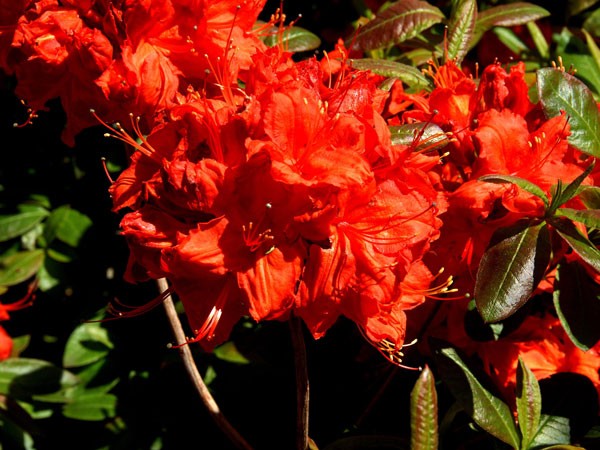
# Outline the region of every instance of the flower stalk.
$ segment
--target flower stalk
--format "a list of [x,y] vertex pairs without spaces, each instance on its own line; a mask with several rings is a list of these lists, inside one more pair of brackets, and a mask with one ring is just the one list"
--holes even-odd
[[293,316],[289,320],[294,356],[296,379],[297,409],[296,444],[298,450],[307,450],[309,445],[309,438],[308,434],[309,426],[309,383],[307,365],[306,349],[304,339],[301,320],[297,317]]
[[[164,308],[175,337],[176,344],[185,367],[199,396],[217,425],[239,450],[253,450],[252,446],[249,444],[224,416],[214,398],[210,392],[197,368],[190,349],[187,343],[184,331],[181,322],[177,313],[171,296],[167,295],[163,303]],[[157,284],[160,292],[164,292],[168,287],[168,281],[164,278],[159,278]]]

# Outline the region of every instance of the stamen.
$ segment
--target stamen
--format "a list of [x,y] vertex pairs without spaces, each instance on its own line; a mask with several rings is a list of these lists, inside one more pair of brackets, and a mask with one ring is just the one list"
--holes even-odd
[[158,155],[158,153],[146,139],[141,130],[139,123],[141,119],[139,116],[135,117],[130,112],[129,116],[131,121],[132,129],[136,135],[140,142],[129,135],[119,122],[116,122],[112,127],[100,118],[94,109],[90,109],[90,113],[104,126],[109,129],[112,133],[105,133],[104,137],[111,137],[121,141],[131,146],[146,156],[159,163],[162,161]]

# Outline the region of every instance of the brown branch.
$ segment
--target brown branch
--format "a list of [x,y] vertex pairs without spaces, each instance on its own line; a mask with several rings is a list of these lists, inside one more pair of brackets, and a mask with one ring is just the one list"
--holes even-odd
[[308,428],[309,430],[309,383],[307,365],[306,349],[303,336],[302,323],[298,317],[292,316],[289,321],[294,352],[296,379],[297,413],[296,442],[298,450],[307,450],[309,443]]
[[[237,448],[244,450],[252,450],[252,448],[246,441],[224,416],[216,402],[206,386],[193,358],[189,345],[184,345],[187,341],[182,325],[176,310],[171,296],[170,295],[165,298],[163,305],[167,316],[175,337],[176,344],[181,346],[178,348],[181,358],[194,386],[211,416],[219,427],[230,440],[235,444]],[[162,278],[157,280],[158,287],[160,292],[164,292],[169,287],[166,279]]]

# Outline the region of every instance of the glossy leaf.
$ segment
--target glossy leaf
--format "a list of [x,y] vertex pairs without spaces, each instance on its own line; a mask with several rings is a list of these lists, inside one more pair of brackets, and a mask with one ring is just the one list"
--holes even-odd
[[549,233],[546,225],[543,223],[535,225],[520,224],[516,226],[500,230],[495,233],[488,248],[482,258],[478,269],[474,293],[477,307],[481,315],[486,322],[495,322],[505,319],[517,311],[530,297],[545,273],[548,264],[550,260],[550,250]]
[[568,218],[576,222],[583,223],[586,227],[591,228],[600,229],[600,210],[596,209],[581,210],[577,210],[569,208],[560,208],[556,211],[556,215],[563,216]]
[[413,123],[396,126],[390,126],[392,144],[397,145],[413,146],[414,150],[419,152],[427,150],[431,151],[440,149],[446,146],[450,141],[446,133],[437,125],[429,123]]
[[600,156],[600,115],[593,95],[585,84],[574,76],[558,69],[550,68],[544,68],[537,71],[537,80],[538,94],[545,113],[549,117],[554,117],[565,111],[569,118],[571,133],[568,139],[571,144],[584,152],[597,157]]
[[389,78],[394,77],[399,79],[414,89],[431,89],[431,82],[423,73],[414,67],[409,65],[394,61],[382,59],[362,58],[360,59],[351,59],[350,62],[353,68],[361,70],[368,70],[372,72]]
[[600,328],[598,324],[600,320],[600,287],[587,273],[580,264],[573,262],[564,262],[559,265],[556,274],[553,295],[554,305],[563,327],[573,343],[585,352],[593,347],[600,339]]
[[411,413],[411,450],[437,450],[438,446],[438,417],[437,395],[434,376],[428,366],[425,366],[414,387],[411,393],[410,409]]
[[321,45],[321,41],[319,37],[313,33],[301,27],[293,26],[292,28],[286,29],[281,37],[277,33],[277,28],[273,28],[271,33],[264,40],[265,44],[270,47],[278,45],[280,39],[283,46],[287,51],[294,52],[301,52],[315,50]]
[[518,361],[516,381],[516,401],[518,420],[523,442],[521,448],[527,449],[529,444],[537,432],[541,415],[542,398],[539,383],[529,368],[525,364],[519,356]]
[[32,229],[50,214],[48,210],[37,208],[33,210],[12,215],[0,216],[0,243],[22,235]]
[[85,366],[105,358],[106,356],[114,346],[106,329],[102,327],[102,323],[92,322],[90,323],[84,323],[75,328],[75,329],[68,338],[63,356],[63,366],[66,368],[72,368]]
[[458,64],[463,60],[470,48],[470,43],[473,37],[477,14],[477,2],[474,0],[459,0],[454,3],[448,25],[447,51],[449,60],[456,60]]
[[46,222],[44,233],[44,237],[48,246],[54,239],[58,239],[63,242],[73,247],[77,247],[83,236],[92,224],[91,220],[85,215],[65,205],[53,210]]
[[374,50],[394,45],[416,36],[423,31],[445,19],[444,14],[436,7],[424,1],[418,0],[405,0],[395,2],[363,27],[359,28],[357,34],[345,42],[347,46],[353,45],[353,49],[367,51]]
[[[18,357],[20,358],[10,358],[0,362],[0,394],[9,395],[15,399],[27,401],[36,396],[60,392],[76,385],[79,381],[75,375],[56,366],[46,361],[37,359]],[[66,397],[62,397],[66,402]]]
[[519,447],[520,438],[508,405],[494,395],[481,384],[477,378],[470,370],[454,349],[450,348],[443,348],[438,351],[438,368],[442,378],[449,388],[452,394],[467,413],[478,425],[490,434],[516,449]]
[[509,4],[496,6],[479,11],[476,18],[474,35],[470,45],[473,47],[479,42],[485,32],[495,27],[509,27],[526,24],[550,15],[549,11],[537,5],[525,2],[517,2]]
[[18,284],[27,280],[35,275],[42,265],[45,257],[43,250],[39,249],[35,250],[18,252],[9,256],[0,259],[0,285],[5,286],[12,286]]
[[551,221],[551,223],[556,229],[559,234],[569,245],[583,260],[597,271],[600,272],[600,252],[593,243],[576,228],[573,223],[568,220],[557,218]]
[[478,181],[482,181],[494,183],[511,183],[516,185],[528,192],[540,198],[544,203],[546,207],[550,204],[548,198],[543,190],[533,183],[525,179],[516,176],[508,175],[495,174],[493,175],[488,175],[480,177]]
[[537,448],[559,444],[570,444],[570,426],[568,418],[560,416],[554,416],[542,414],[538,430],[534,438],[530,444],[530,448]]
[[117,397],[113,394],[95,390],[90,391],[82,391],[70,401],[63,406],[62,412],[65,417],[78,420],[95,421],[99,421],[114,417],[116,415]]
[[515,2],[513,3],[496,6],[480,11],[477,16],[476,25],[478,29],[487,30],[495,26],[512,27],[512,26],[521,25],[549,16],[550,12],[539,6],[531,3],[523,2]]

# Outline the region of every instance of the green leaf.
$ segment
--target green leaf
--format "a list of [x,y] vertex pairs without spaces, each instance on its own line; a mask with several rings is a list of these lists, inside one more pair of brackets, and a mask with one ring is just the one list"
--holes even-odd
[[77,247],[85,232],[91,227],[92,223],[91,219],[78,211],[73,209],[66,205],[64,205],[52,211],[46,222],[44,233],[44,237],[48,246],[54,239],[58,239],[67,244],[73,247]]
[[535,46],[541,59],[546,60],[550,59],[550,50],[549,45],[542,31],[539,27],[535,22],[531,21],[532,22],[527,22],[526,26],[531,36]]
[[596,43],[595,39],[590,35],[591,34],[584,29],[582,31],[586,39],[586,43],[593,59],[596,65],[597,70],[600,70],[600,49]]
[[589,228],[600,229],[600,210],[598,209],[577,210],[569,208],[560,208],[556,211],[556,215],[566,217],[576,222],[582,223]]
[[511,183],[516,185],[528,192],[540,198],[543,202],[547,208],[549,204],[548,198],[543,190],[533,183],[525,179],[516,176],[508,175],[495,174],[493,175],[489,175],[483,176],[478,179],[480,181],[495,183]]
[[25,281],[35,275],[42,265],[45,257],[43,250],[37,249],[38,250],[24,251],[15,253],[0,259],[0,285],[5,286],[12,286]]
[[32,229],[50,214],[48,211],[44,209],[37,208],[33,210],[13,215],[0,216],[0,243],[22,235]]
[[13,346],[10,357],[18,357],[21,353],[27,349],[31,340],[31,335],[21,335],[23,336],[13,337]]
[[442,378],[458,402],[474,421],[488,433],[515,448],[519,448],[520,439],[509,406],[494,395],[484,387],[463,361],[455,350],[451,348],[441,348],[437,354],[438,368]]
[[63,415],[68,418],[87,421],[99,421],[115,417],[116,413],[117,397],[113,394],[108,393],[96,390],[90,391],[81,390],[74,398],[63,406]]
[[457,0],[453,6],[448,27],[447,50],[449,60],[455,59],[458,64],[463,60],[470,48],[470,43],[473,37],[474,33],[477,14],[477,4],[475,0]]
[[286,50],[294,53],[315,50],[321,45],[321,41],[319,37],[311,32],[301,27],[293,26],[293,27],[286,29],[281,37],[277,34],[278,27],[272,28],[271,32],[264,40],[265,45],[270,47],[278,45],[280,39],[282,39],[283,46]]
[[591,349],[600,339],[600,328],[598,324],[600,320],[600,286],[591,278],[580,264],[572,262],[564,262],[558,265],[554,286],[553,297],[554,305],[563,327],[573,343],[584,351]]
[[565,111],[569,118],[571,133],[568,141],[583,152],[590,154],[596,157],[600,156],[600,115],[593,95],[587,86],[579,79],[561,70],[552,68],[545,68],[537,70],[537,83],[539,97],[545,113],[548,117],[554,117]]
[[531,441],[530,448],[538,448],[544,446],[559,444],[570,444],[570,424],[568,418],[559,416],[553,416],[542,414],[538,430],[533,440]]
[[482,257],[477,274],[474,294],[477,307],[481,315],[486,322],[495,322],[505,319],[517,311],[529,298],[543,277],[550,259],[551,252],[548,228],[544,222],[536,225],[528,224],[519,224],[515,226],[498,230],[493,236],[490,245]]
[[357,50],[369,51],[394,45],[416,36],[423,31],[445,19],[444,15],[438,8],[420,0],[402,0],[394,3],[361,28],[345,43],[349,47],[353,45],[352,49]]
[[430,150],[428,151],[438,150],[444,147],[450,142],[446,133],[437,125],[430,123],[413,123],[396,126],[390,126],[391,138],[392,144],[397,145],[413,146],[415,151],[419,151]]
[[600,252],[590,240],[579,231],[571,221],[555,217],[550,222],[556,229],[558,233],[581,258],[598,272],[600,272]]
[[229,341],[214,349],[214,353],[216,357],[224,361],[239,364],[248,364],[250,361],[240,353],[233,341]]
[[521,449],[525,449],[529,448],[529,444],[537,432],[541,416],[541,407],[542,403],[540,387],[537,380],[529,368],[528,369],[520,356],[518,362],[516,381],[516,402],[519,427],[521,431],[522,439]]
[[382,59],[363,58],[359,59],[350,59],[351,67],[361,70],[368,70],[379,75],[387,77],[394,77],[399,79],[415,90],[422,89],[430,89],[432,85],[429,79],[420,71],[416,68],[406,64],[390,60]]
[[434,376],[428,366],[426,365],[418,379],[411,393],[410,409],[411,413],[411,450],[438,450],[438,416],[437,395]]
[[98,361],[106,357],[106,356],[114,346],[110,338],[108,331],[98,322],[82,323],[72,332],[67,341],[63,357],[63,366],[66,368],[72,368],[85,366]]
[[19,400],[30,401],[34,396],[61,392],[76,385],[79,381],[77,377],[71,373],[60,368],[46,361],[35,359],[19,357],[20,358],[9,358],[0,362],[0,393],[7,395]]
[[591,12],[591,13],[585,20],[583,24],[583,29],[586,30],[596,37],[600,37],[600,8]]
[[567,2],[568,6],[568,12],[569,16],[574,16],[584,11],[592,6],[600,0],[570,0]]
[[[591,89],[597,93],[600,93],[600,72],[598,69],[593,57],[589,54],[575,53],[573,51],[563,54],[563,63],[565,67],[574,67],[577,71],[575,75],[577,79],[581,80]],[[578,39],[574,38],[570,41],[575,41]],[[585,47],[585,43],[580,45]]]

